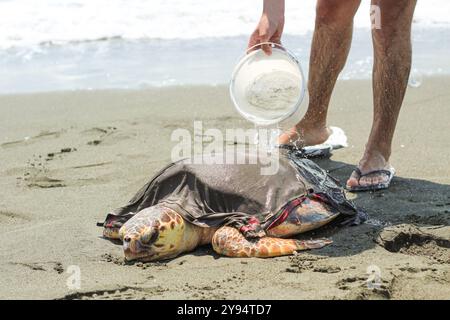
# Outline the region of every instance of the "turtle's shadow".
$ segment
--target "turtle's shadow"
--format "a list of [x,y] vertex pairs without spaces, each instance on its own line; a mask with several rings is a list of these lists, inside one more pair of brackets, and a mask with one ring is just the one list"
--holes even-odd
[[[322,249],[310,251],[311,253],[326,256],[347,256],[354,255],[376,246],[375,240],[379,233],[387,226],[402,224],[412,224],[420,226],[448,226],[450,219],[450,185],[436,183],[424,180],[399,177],[395,176],[389,189],[383,191],[356,193],[348,193],[347,196],[368,213],[369,219],[364,223],[357,226],[340,226],[338,220],[317,230],[306,233],[298,236],[299,239],[326,237],[332,238],[335,243]],[[354,165],[328,159],[316,159],[315,162],[344,184],[354,169]]]
[[[369,218],[365,223],[357,226],[341,226],[343,219],[338,218],[331,223],[316,230],[299,235],[297,239],[331,238],[334,242],[330,245],[318,250],[311,250],[310,254],[331,257],[352,256],[377,246],[375,240],[379,233],[387,226],[402,224],[406,223],[421,226],[449,225],[450,199],[450,185],[436,183],[424,180],[399,177],[394,177],[389,189],[384,191],[355,193],[347,193],[347,196],[351,199],[368,214]],[[354,169],[353,165],[325,158],[313,160],[323,169],[328,170],[331,175],[339,180],[343,185]],[[226,258],[214,252],[210,245],[204,245],[185,255],[203,256],[212,255],[215,259]]]

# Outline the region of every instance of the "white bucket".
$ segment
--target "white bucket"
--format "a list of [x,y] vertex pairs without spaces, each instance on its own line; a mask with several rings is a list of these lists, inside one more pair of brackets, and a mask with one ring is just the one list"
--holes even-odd
[[269,43],[272,47],[272,53],[269,57],[260,49],[254,50],[242,57],[236,66],[232,74],[232,78],[230,84],[230,95],[237,110],[243,117],[257,125],[265,126],[269,125],[276,124],[288,118],[299,110],[301,104],[305,97],[306,85],[303,73],[300,64],[292,53],[277,44]]

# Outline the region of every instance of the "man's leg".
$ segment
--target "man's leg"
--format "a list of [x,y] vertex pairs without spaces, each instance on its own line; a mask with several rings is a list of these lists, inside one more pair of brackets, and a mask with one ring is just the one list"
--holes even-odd
[[[363,157],[359,163],[359,167],[362,173],[391,167],[388,162],[391,154],[391,146],[396,124],[406,89],[411,66],[411,26],[416,0],[372,0],[372,4],[379,6],[381,15],[381,29],[372,29],[374,51],[373,84],[374,112],[372,129],[367,143]],[[371,185],[385,182],[388,177],[384,174],[375,174],[363,177],[359,181],[359,185]],[[347,182],[348,186],[358,186],[357,173],[353,174]]]
[[345,64],[350,49],[353,27],[353,18],[360,4],[361,0],[317,0],[315,29],[313,37],[310,59],[308,87],[309,93],[309,104],[307,112],[301,121],[293,128],[279,137],[279,143],[284,144],[300,140],[301,144],[308,145],[313,145],[322,143],[327,140],[330,133],[326,125],[327,112],[332,92],[338,76]]

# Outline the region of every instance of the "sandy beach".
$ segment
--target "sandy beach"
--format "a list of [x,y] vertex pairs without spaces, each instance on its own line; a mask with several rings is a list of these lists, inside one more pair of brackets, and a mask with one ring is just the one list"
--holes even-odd
[[[255,299],[450,299],[450,141],[447,133],[450,121],[450,77],[425,78],[420,88],[409,88],[400,117],[393,146],[392,164],[398,173],[389,191],[348,195],[371,216],[368,222],[356,227],[329,227],[306,236],[311,237],[330,236],[334,244],[319,250],[300,253],[294,256],[264,259],[219,258],[208,245],[169,261],[127,265],[122,262],[122,247],[104,239],[96,222],[103,221],[108,211],[126,203],[149,178],[170,161],[171,150],[175,143],[170,141],[172,130],[180,128],[192,129],[194,120],[202,120],[204,127],[221,129],[253,127],[234,112],[226,86],[171,87],[160,89],[62,92],[0,96],[0,298],[5,299]],[[350,80],[338,82],[331,104],[329,123],[344,129],[349,139],[349,148],[335,151],[330,159],[317,160],[319,164],[344,183],[361,156],[372,119],[372,94],[370,80]],[[79,290],[69,287],[72,267],[79,268],[81,281]],[[378,270],[379,280],[373,289],[367,283],[370,270]]]

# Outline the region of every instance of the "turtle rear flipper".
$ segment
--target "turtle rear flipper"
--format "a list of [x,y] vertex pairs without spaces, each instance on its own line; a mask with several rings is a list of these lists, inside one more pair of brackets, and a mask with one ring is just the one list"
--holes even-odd
[[290,255],[297,251],[321,248],[333,242],[328,239],[305,240],[305,241],[298,240],[267,237],[252,239],[246,239],[237,229],[230,227],[223,227],[218,230],[215,233],[212,240],[213,249],[219,254],[231,257],[257,257],[261,258],[281,256],[286,255]]

